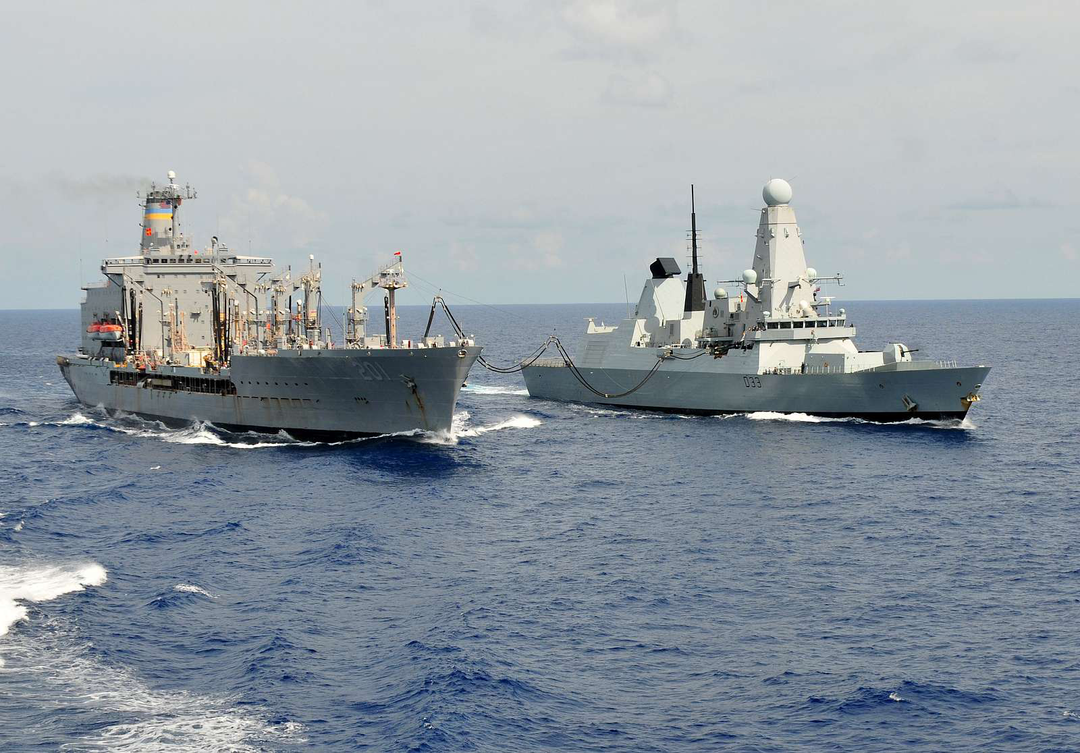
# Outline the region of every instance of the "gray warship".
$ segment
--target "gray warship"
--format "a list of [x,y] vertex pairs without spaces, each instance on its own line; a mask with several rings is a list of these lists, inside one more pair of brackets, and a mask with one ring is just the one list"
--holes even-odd
[[[202,250],[192,245],[180,227],[181,204],[197,197],[190,186],[179,187],[171,170],[166,185],[153,185],[140,199],[143,217],[139,255],[105,259],[100,267],[105,280],[83,287],[81,344],[77,352],[56,357],[60,370],[79,401],[115,414],[132,414],[177,427],[202,420],[227,431],[281,432],[301,439],[328,440],[416,431],[449,432],[460,389],[481,351],[469,337],[450,342],[441,336],[398,339],[395,293],[408,285],[399,253],[369,278],[352,282],[351,305],[342,317],[341,342],[334,342],[324,322],[320,266],[310,256],[307,271],[294,278],[291,269],[279,270],[270,258],[238,254],[215,238]],[[383,305],[385,333],[369,334],[363,296],[379,289],[385,291]]]
[[740,279],[720,281],[710,301],[706,299],[705,282],[698,265],[696,214],[691,200],[691,239],[692,267],[684,284],[674,258],[656,258],[632,317],[612,327],[591,320],[574,357],[563,351],[561,359],[537,359],[521,369],[531,397],[692,414],[718,414],[770,412],[831,417],[853,417],[878,422],[963,419],[977,400],[989,366],[962,367],[951,361],[915,360],[910,349],[897,342],[880,351],[859,351],[854,342],[856,330],[842,307],[834,311],[833,296],[818,296],[822,283],[841,283],[842,276],[821,276],[806,263],[802,235],[791,203],[792,189],[786,181],[774,178],[765,185],[752,267],[745,270]]

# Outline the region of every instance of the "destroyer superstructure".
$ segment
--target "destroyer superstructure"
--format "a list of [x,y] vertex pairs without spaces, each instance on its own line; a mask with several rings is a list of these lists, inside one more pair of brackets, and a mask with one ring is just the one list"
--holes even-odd
[[[411,431],[449,431],[460,388],[481,350],[469,338],[447,341],[439,336],[404,341],[397,337],[396,291],[408,285],[399,255],[368,279],[352,283],[352,304],[346,313],[338,343],[323,322],[322,271],[311,256],[303,274],[277,269],[270,258],[238,254],[214,237],[206,248],[196,248],[180,229],[181,204],[197,197],[190,186],[179,187],[171,171],[166,186],[153,185],[141,198],[143,217],[139,255],[104,259],[101,268],[105,280],[86,286],[82,312],[82,341],[77,353],[57,357],[59,367],[78,399],[88,405],[176,424],[202,420],[231,431],[287,432],[293,436],[330,439]],[[385,333],[369,334],[362,296],[378,288],[386,291],[383,308]]]
[[674,258],[656,258],[632,317],[612,327],[590,321],[575,358],[539,360],[522,369],[528,390],[533,397],[688,413],[715,414],[765,411],[890,421],[913,419],[962,419],[976,400],[989,368],[984,366],[961,367],[949,361],[912,360],[912,350],[897,342],[880,351],[859,351],[854,342],[856,331],[842,307],[834,311],[833,297],[819,295],[821,284],[840,281],[840,276],[821,276],[806,263],[801,231],[790,203],[793,192],[788,182],[774,178],[764,188],[753,264],[737,280],[722,280],[709,301],[698,267],[696,215],[692,207],[692,269],[685,284]]

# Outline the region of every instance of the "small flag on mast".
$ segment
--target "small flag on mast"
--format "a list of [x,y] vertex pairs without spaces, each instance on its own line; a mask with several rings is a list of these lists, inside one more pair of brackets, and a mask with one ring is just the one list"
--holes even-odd
[[401,256],[402,255],[401,251],[397,251],[393,253],[395,254],[393,255],[397,256]]

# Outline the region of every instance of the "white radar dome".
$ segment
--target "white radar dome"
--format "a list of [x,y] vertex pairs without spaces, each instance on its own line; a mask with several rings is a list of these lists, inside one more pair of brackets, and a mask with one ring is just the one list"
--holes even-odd
[[806,277],[811,280],[815,279],[817,276],[817,270],[809,266],[806,270]]
[[791,186],[786,180],[775,178],[768,181],[765,185],[762,192],[763,198],[768,206],[787,205],[791,200],[793,195]]
[[755,270],[751,269],[743,270],[742,277],[744,283],[749,284],[754,284],[757,282],[758,276]]
[[726,289],[719,287],[714,290],[714,299],[719,300],[727,299],[728,295]]

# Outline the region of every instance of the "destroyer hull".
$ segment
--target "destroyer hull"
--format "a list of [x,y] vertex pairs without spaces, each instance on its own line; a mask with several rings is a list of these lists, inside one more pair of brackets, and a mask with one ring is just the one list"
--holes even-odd
[[[605,398],[588,391],[566,366],[542,365],[524,368],[523,375],[531,397],[625,408],[706,415],[761,412],[796,413],[829,417],[855,417],[873,421],[892,422],[917,418],[927,420],[964,419],[990,369],[986,367],[962,367],[878,369],[849,373],[813,374],[748,374],[682,370],[666,364],[638,390],[621,398]],[[644,380],[647,370],[599,368],[579,370],[583,378],[598,391],[615,394],[626,391]]]
[[449,432],[459,391],[481,350],[474,346],[457,348],[308,350],[260,356],[252,355],[233,356],[230,368],[209,375],[197,368],[163,366],[148,372],[98,359],[58,356],[60,371],[80,402],[114,413],[133,414],[175,426],[202,420],[229,431],[285,432],[295,437],[325,440],[415,431]]

